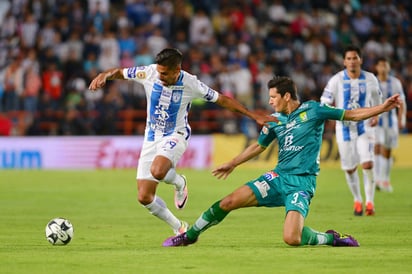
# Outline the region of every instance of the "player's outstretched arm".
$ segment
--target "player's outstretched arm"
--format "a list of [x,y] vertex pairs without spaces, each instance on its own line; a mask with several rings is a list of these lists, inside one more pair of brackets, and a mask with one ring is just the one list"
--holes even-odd
[[103,72],[99,73],[92,81],[89,86],[89,89],[93,91],[103,87],[106,83],[107,80],[121,79],[125,79],[123,75],[122,68],[114,68]]
[[236,100],[222,94],[220,94],[218,100],[215,102],[220,106],[230,110],[234,112],[238,112],[249,117],[257,122],[261,126],[265,125],[269,122],[278,122],[278,119],[275,117],[257,112],[251,111],[249,110],[239,102]]
[[253,158],[258,155],[266,149],[266,148],[261,146],[257,143],[254,143],[248,147],[242,152],[230,161],[226,163],[219,166],[212,171],[213,176],[215,176],[219,179],[224,178],[222,179],[226,179],[231,172],[239,165]]
[[365,108],[361,108],[350,110],[346,110],[344,116],[343,120],[347,120],[356,121],[364,120],[374,116],[376,116],[384,112],[386,112],[396,107],[400,107],[401,101],[399,94],[396,94],[392,96],[385,100],[385,102],[379,105],[371,107]]

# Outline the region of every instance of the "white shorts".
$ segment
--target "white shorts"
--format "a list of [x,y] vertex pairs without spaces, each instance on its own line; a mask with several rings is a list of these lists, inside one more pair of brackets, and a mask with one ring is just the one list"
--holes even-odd
[[175,134],[173,135],[164,137],[158,140],[152,141],[144,141],[141,152],[138,164],[137,171],[137,179],[143,179],[159,181],[153,177],[151,173],[151,166],[153,161],[155,157],[159,155],[163,156],[167,158],[172,162],[172,166],[175,167],[185,151],[188,145],[188,142],[185,137],[179,134]]
[[396,148],[398,145],[398,139],[399,133],[398,128],[392,128],[376,127],[376,144],[380,144],[386,148],[391,149]]
[[350,141],[345,141],[347,142],[341,140],[337,141],[340,156],[341,164],[341,168],[344,170],[350,170],[356,167],[357,165],[374,160],[374,143],[375,145],[374,131],[368,132],[363,134],[355,139]]

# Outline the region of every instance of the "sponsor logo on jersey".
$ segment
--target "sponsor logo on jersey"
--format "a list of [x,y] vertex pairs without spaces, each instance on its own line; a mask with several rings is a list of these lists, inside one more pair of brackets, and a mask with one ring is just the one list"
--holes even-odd
[[270,180],[274,179],[275,178],[280,176],[275,172],[274,171],[270,171],[268,172],[263,175],[265,179]]
[[213,99],[213,96],[216,91],[212,90],[214,89],[209,88],[206,95],[203,97],[208,101],[209,101]]

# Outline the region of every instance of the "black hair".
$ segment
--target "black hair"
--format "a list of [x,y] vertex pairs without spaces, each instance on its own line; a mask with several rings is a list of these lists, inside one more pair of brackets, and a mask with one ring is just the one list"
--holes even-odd
[[275,88],[277,89],[277,91],[281,96],[282,97],[288,92],[290,93],[291,97],[294,101],[298,99],[296,86],[294,82],[291,78],[284,76],[274,76],[268,83],[267,85],[268,89]]
[[346,57],[346,53],[352,51],[356,51],[359,57],[362,58],[362,55],[361,50],[358,46],[354,45],[349,45],[345,47],[343,53],[342,57],[344,58]]
[[166,48],[157,54],[155,60],[156,64],[168,67],[169,68],[175,68],[181,65],[183,57],[182,53],[177,49],[173,48]]

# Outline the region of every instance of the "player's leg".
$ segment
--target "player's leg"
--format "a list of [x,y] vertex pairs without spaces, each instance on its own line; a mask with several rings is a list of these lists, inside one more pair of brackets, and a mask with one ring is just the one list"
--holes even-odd
[[365,206],[366,204],[365,214],[369,216],[374,215],[375,211],[374,203],[375,189],[375,185],[373,169],[374,149],[374,137],[373,132],[366,132],[366,133],[358,137],[357,148],[359,155],[362,168],[364,186],[365,196]]
[[382,182],[380,190],[387,192],[392,192],[393,190],[390,180],[390,173],[392,166],[393,162],[392,155],[392,149],[397,147],[398,145],[399,132],[397,128],[393,127],[394,128],[385,128],[385,137],[386,137],[382,146],[382,172],[381,170],[382,178]]
[[358,154],[356,150],[356,146],[355,141],[349,141],[345,142],[338,142],[338,147],[341,163],[341,167],[344,171],[347,184],[353,196],[354,202],[354,215],[359,216],[363,215],[362,198],[360,189],[360,185],[359,176],[356,168],[359,162]]
[[163,139],[156,147],[156,156],[153,161],[151,168],[151,172],[154,178],[160,181],[164,181],[165,183],[174,185],[175,189],[175,206],[179,209],[183,209],[187,202],[188,195],[187,182],[186,177],[183,175],[177,174],[175,167],[186,149],[188,144],[184,137],[180,135],[176,135],[169,137]]
[[176,246],[183,246],[195,243],[198,239],[199,235],[211,227],[220,223],[229,213],[231,211],[239,208],[246,207],[256,206],[258,202],[254,193],[250,187],[245,184],[221,200],[214,203],[210,208],[203,212],[194,224],[188,229],[186,233],[166,239],[162,245],[167,247]]
[[138,200],[144,207],[148,209],[150,213],[167,223],[173,230],[175,234],[179,234],[186,231],[188,225],[184,222],[175,217],[172,212],[168,209],[166,204],[160,197],[156,195],[156,191],[159,181],[153,177],[151,170],[153,155],[155,151],[152,143],[148,144],[144,144],[142,149],[141,156],[139,160],[139,164],[137,170],[137,178]]
[[393,192],[393,189],[390,180],[390,172],[392,167],[393,161],[392,156],[392,152],[391,148],[382,147],[382,164],[381,162],[382,169],[381,173],[382,175],[382,183],[379,188],[383,191],[388,192]]
[[382,164],[381,166],[382,160],[382,154],[383,144],[385,140],[385,133],[384,129],[380,126],[375,127],[375,143],[376,141],[374,148],[374,161],[373,166],[375,182],[376,189],[380,190],[380,186],[382,182]]

